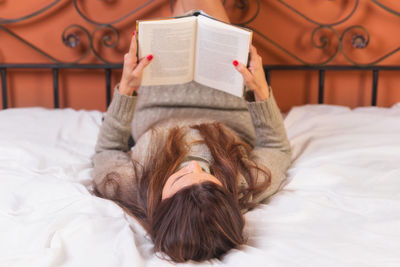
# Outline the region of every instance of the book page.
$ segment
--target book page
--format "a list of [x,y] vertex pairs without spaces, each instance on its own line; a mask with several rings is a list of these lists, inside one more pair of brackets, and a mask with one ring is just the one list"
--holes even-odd
[[196,33],[196,17],[189,17],[185,18],[148,21],[139,21],[138,43],[139,55],[139,59],[149,54],[155,55],[152,61],[144,70],[142,81],[142,85],[180,84],[192,81],[194,77],[194,48]]
[[245,64],[247,63],[249,49],[251,42],[252,32],[202,16],[198,16],[197,32],[196,55],[194,80],[204,85],[224,91],[240,97],[243,95],[243,79],[240,73],[236,70],[232,63],[234,59]]

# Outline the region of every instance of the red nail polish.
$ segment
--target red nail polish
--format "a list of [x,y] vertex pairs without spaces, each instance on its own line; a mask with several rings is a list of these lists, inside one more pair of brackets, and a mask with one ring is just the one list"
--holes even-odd
[[147,58],[148,61],[151,61],[153,59],[153,55],[148,55]]
[[235,67],[239,65],[237,64],[239,64],[237,60],[235,60],[234,59],[233,64]]
[[133,34],[134,37],[136,35],[136,31],[134,31]]

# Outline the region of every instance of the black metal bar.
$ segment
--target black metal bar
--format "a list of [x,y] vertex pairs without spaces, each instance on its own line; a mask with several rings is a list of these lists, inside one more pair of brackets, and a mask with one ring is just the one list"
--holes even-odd
[[271,73],[270,69],[266,68],[265,71],[266,79],[269,86],[271,86]]
[[122,69],[123,65],[124,64],[55,64],[40,63],[36,64],[0,64],[0,68],[23,69],[50,69],[54,68],[63,69],[103,69],[107,68],[112,69]]
[[396,71],[400,70],[400,65],[396,65],[368,66],[343,65],[324,65],[322,66],[318,65],[314,66],[310,65],[264,65],[264,69],[275,70],[329,70],[334,70],[338,71],[347,70],[375,70],[373,69],[382,70],[391,70]]
[[325,74],[325,70],[319,70],[319,79],[318,96],[318,102],[319,104],[323,104],[324,102],[324,88]]
[[106,78],[106,99],[107,107],[108,107],[111,101],[111,69],[107,68],[106,70],[105,68]]
[[54,68],[53,71],[53,89],[54,95],[53,93],[54,101],[54,108],[59,108],[59,74],[59,70],[58,68]]
[[377,100],[378,82],[378,78],[379,74],[378,69],[374,69],[372,72],[373,77],[372,92],[372,99],[371,104],[372,106],[376,106],[377,104]]
[[[373,69],[382,70],[391,70],[396,71],[400,70],[400,65],[368,66],[342,65],[314,65],[316,66],[310,65],[264,65],[264,69],[273,70],[331,70],[335,70],[339,71],[344,70],[375,70]],[[53,68],[64,69],[122,69],[123,65],[121,64],[44,64],[38,63],[40,64],[0,64],[0,68],[17,69],[51,69]]]
[[1,68],[1,72],[2,86],[2,101],[3,109],[7,109],[8,107],[8,100],[7,91],[6,74],[6,68]]

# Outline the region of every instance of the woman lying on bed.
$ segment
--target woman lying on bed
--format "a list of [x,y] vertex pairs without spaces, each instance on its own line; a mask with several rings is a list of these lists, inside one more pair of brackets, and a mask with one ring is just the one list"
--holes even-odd
[[[129,51],[125,56],[122,79],[116,90],[100,130],[94,157],[94,184],[97,195],[115,201],[142,224],[153,241],[155,251],[163,252],[176,262],[191,260],[200,261],[221,257],[225,252],[244,243],[243,229],[244,223],[243,213],[265,200],[277,191],[285,178],[285,173],[290,163],[290,149],[281,115],[264,75],[261,58],[254,47],[251,48],[250,67],[236,61],[232,65],[242,74],[247,88],[251,93],[244,99],[193,82],[181,85],[155,86],[140,87],[142,70],[152,61],[152,54],[136,61],[136,38],[134,34]],[[210,0],[184,0],[176,2],[177,10],[201,9],[217,18],[227,21],[227,16],[220,1]],[[131,150],[127,144],[131,133],[136,143]]]

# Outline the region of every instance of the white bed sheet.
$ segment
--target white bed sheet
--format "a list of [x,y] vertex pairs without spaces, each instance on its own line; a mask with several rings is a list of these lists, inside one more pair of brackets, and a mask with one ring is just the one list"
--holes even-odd
[[[268,203],[246,214],[246,226],[247,244],[237,250],[233,250],[221,261],[183,264],[187,266],[266,266],[283,267],[304,266],[399,267],[400,261],[400,103],[390,108],[360,108],[353,110],[344,107],[308,105],[292,109],[285,121],[293,149],[294,162],[288,173],[288,181],[284,189],[274,196]],[[118,206],[110,201],[95,197],[89,192],[91,177],[91,160],[102,114],[94,111],[50,110],[39,108],[8,109],[0,112],[0,266],[105,266],[170,266],[171,264],[153,255],[151,243],[143,230],[133,219],[126,216]]]

